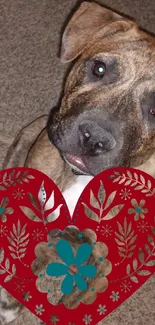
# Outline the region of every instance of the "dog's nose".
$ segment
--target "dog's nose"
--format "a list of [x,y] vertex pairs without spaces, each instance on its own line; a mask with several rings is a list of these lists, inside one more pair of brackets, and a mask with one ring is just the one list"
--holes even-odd
[[98,155],[102,153],[107,152],[115,148],[116,142],[112,134],[100,126],[99,126],[97,122],[86,120],[88,121],[83,121],[79,126],[79,135],[80,145],[86,154],[94,155]]

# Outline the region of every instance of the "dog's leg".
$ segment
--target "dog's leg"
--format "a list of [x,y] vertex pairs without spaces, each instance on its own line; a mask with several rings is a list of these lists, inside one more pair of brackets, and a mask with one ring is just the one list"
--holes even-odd
[[5,160],[3,164],[3,169],[11,168],[16,167],[21,167],[25,166],[25,162],[29,151],[36,140],[38,136],[46,126],[47,118],[45,115],[38,118],[20,131],[18,135],[14,141],[7,154]]

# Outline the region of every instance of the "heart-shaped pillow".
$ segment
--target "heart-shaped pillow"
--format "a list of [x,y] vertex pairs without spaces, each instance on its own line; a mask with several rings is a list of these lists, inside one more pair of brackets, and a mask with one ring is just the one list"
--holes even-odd
[[110,169],[96,176],[87,186],[76,205],[72,219],[70,216],[67,206],[61,193],[52,180],[39,171],[28,168],[16,168],[1,171],[0,194],[0,284],[32,312],[47,324],[80,325],[93,325],[99,322],[133,294],[155,272],[155,179],[148,175],[135,169],[120,168]]

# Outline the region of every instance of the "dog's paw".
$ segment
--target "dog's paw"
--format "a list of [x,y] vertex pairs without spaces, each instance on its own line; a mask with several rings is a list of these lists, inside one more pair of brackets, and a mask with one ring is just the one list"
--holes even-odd
[[11,322],[17,318],[19,314],[19,312],[21,308],[19,303],[18,303],[14,298],[12,303],[9,303],[9,295],[7,291],[3,288],[1,286],[0,291],[0,324],[7,324]]
[[19,314],[19,311],[20,307],[16,307],[16,308],[9,309],[7,305],[7,308],[3,307],[3,306],[0,302],[0,318],[1,324],[7,324],[11,322],[17,318]]

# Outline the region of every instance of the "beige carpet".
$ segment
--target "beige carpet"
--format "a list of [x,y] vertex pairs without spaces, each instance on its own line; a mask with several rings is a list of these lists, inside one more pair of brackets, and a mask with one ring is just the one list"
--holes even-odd
[[[50,108],[57,103],[60,93],[62,85],[63,77],[67,67],[61,64],[57,56],[61,30],[66,17],[77,0],[0,0],[0,68],[0,140],[0,164],[1,166],[6,152],[14,137],[21,128],[35,118],[42,114],[49,112]],[[155,277],[152,277],[141,289],[102,322],[103,325],[140,325],[155,324]],[[102,3],[118,11],[135,18],[141,26],[151,32],[155,32],[155,0],[101,0]],[[24,321],[21,317],[16,324],[26,324],[31,325],[27,321],[27,313],[24,314]],[[34,316],[32,324],[38,324],[38,322]]]

